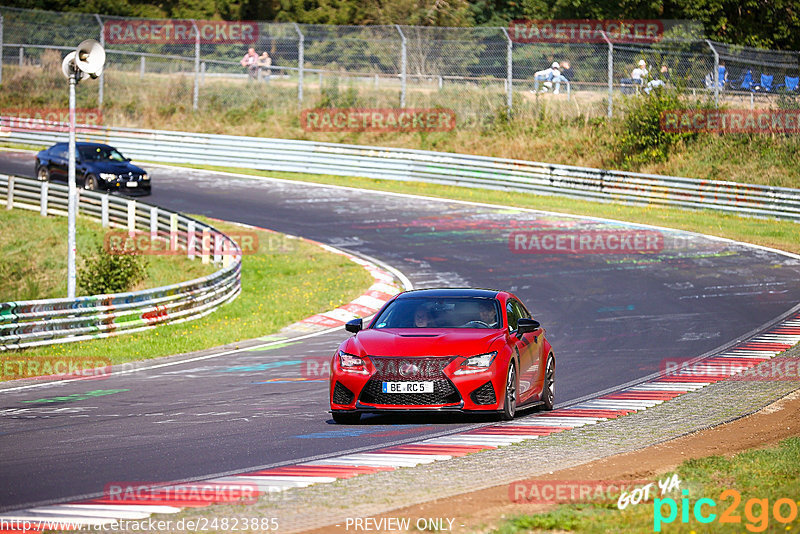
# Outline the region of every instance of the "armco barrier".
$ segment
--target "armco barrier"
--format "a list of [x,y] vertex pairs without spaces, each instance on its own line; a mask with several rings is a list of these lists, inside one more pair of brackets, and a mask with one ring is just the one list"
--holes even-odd
[[[800,220],[800,190],[787,188],[616,171],[489,157],[406,149],[181,132],[88,126],[80,128],[79,139],[109,143],[135,159],[169,163],[192,163],[267,170],[364,177],[380,179],[427,182],[478,188],[516,191],[636,204],[674,205],[689,208],[720,210],[748,215]],[[11,117],[0,117],[0,140],[35,145],[45,145],[67,140],[65,124],[22,122]]]
[[[208,276],[164,287],[133,292],[83,297],[0,303],[0,351],[105,337],[140,331],[158,324],[179,322],[203,316],[236,297],[240,293],[241,249],[234,241],[209,225],[169,211],[137,201],[81,189],[78,207],[80,214],[99,220],[103,226],[123,228],[130,232],[145,230],[154,239],[169,239],[163,246],[204,262],[211,261],[221,265],[221,269]],[[0,209],[18,208],[37,211],[43,214],[66,215],[68,186],[0,174]]]

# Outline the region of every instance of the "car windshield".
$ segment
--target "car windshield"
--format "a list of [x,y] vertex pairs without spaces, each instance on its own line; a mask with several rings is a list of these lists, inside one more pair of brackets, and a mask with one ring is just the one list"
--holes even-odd
[[104,161],[108,160],[122,162],[126,160],[121,153],[115,149],[110,147],[94,146],[84,146],[79,148],[79,152],[82,160],[87,161]]
[[375,329],[398,328],[500,328],[500,307],[494,298],[474,297],[407,297],[395,300],[388,306],[383,311],[373,324]]

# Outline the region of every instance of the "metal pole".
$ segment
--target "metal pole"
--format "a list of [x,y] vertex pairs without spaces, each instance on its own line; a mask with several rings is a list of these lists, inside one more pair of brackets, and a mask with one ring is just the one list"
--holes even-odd
[[144,79],[146,65],[146,61],[145,56],[141,56],[140,59],[140,79]]
[[75,158],[76,154],[75,125],[76,121],[75,112],[75,97],[76,78],[75,67],[72,67],[69,78],[69,133],[68,156],[68,275],[68,298],[73,299],[76,293],[76,269],[75,265],[76,255],[76,224],[77,190],[75,180]]
[[[104,99],[104,73],[105,69],[102,70],[99,76],[98,103],[98,107],[102,108]],[[100,26],[100,34],[99,41],[101,46],[105,49],[104,29],[102,20],[98,14],[94,15]]]
[[407,75],[407,40],[400,26],[396,24],[395,26],[401,38],[401,94],[400,107],[405,109],[406,105]]
[[603,30],[602,35],[608,46],[608,94],[607,115],[610,119],[613,115],[613,44],[608,38],[605,32]]
[[506,85],[507,95],[507,109],[509,116],[512,112],[513,90],[512,86],[513,84],[513,58],[512,54],[513,50],[513,43],[506,29],[505,28],[501,28],[507,40],[507,81]]
[[3,61],[2,63],[3,57],[3,18],[0,13],[0,84],[2,84],[2,69]]
[[192,101],[193,110],[198,110],[199,88],[199,82],[200,70],[199,66],[200,62],[200,38],[199,29],[193,19],[192,24],[196,33],[195,42],[194,75],[193,103]]
[[714,97],[715,107],[719,108],[719,55],[710,40],[706,39],[705,41],[711,49],[714,56],[713,85],[714,83]]
[[304,66],[304,36],[298,24],[294,23],[295,29],[299,37],[298,48],[298,103],[302,105],[303,99],[303,88]]

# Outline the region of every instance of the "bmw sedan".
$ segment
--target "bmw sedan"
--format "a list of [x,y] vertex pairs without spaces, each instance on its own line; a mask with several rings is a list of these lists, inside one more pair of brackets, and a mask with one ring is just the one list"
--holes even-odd
[[479,289],[424,289],[401,293],[387,303],[365,328],[361,319],[350,321],[345,328],[355,334],[341,344],[332,359],[329,396],[331,412],[336,423],[352,424],[358,421],[362,413],[377,413],[437,410],[495,414],[506,421],[512,419],[520,406],[537,406],[550,411],[554,407],[555,357],[544,330],[518,298],[509,292]]
[[[76,185],[85,189],[124,193],[128,195],[147,195],[151,193],[151,185],[150,178],[145,170],[133,164],[116,149],[108,145],[96,143],[76,142]],[[54,180],[66,182],[68,178],[68,143],[58,143],[47,149],[40,151],[36,157],[36,177],[42,181]]]

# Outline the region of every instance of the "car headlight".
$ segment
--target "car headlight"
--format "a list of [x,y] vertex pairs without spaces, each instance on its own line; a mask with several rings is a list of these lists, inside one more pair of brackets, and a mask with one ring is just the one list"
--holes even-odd
[[117,176],[116,174],[110,173],[99,173],[100,178],[105,179],[103,180],[109,181],[116,180]]
[[144,175],[143,173],[141,177],[143,181],[145,181],[149,180],[149,178],[148,174],[145,173]]
[[474,356],[468,358],[455,370],[454,374],[459,375],[481,372],[489,368],[497,354],[497,350],[492,352],[486,353]]
[[368,374],[365,361],[359,357],[340,350],[338,354],[340,368],[344,371],[364,374]]

